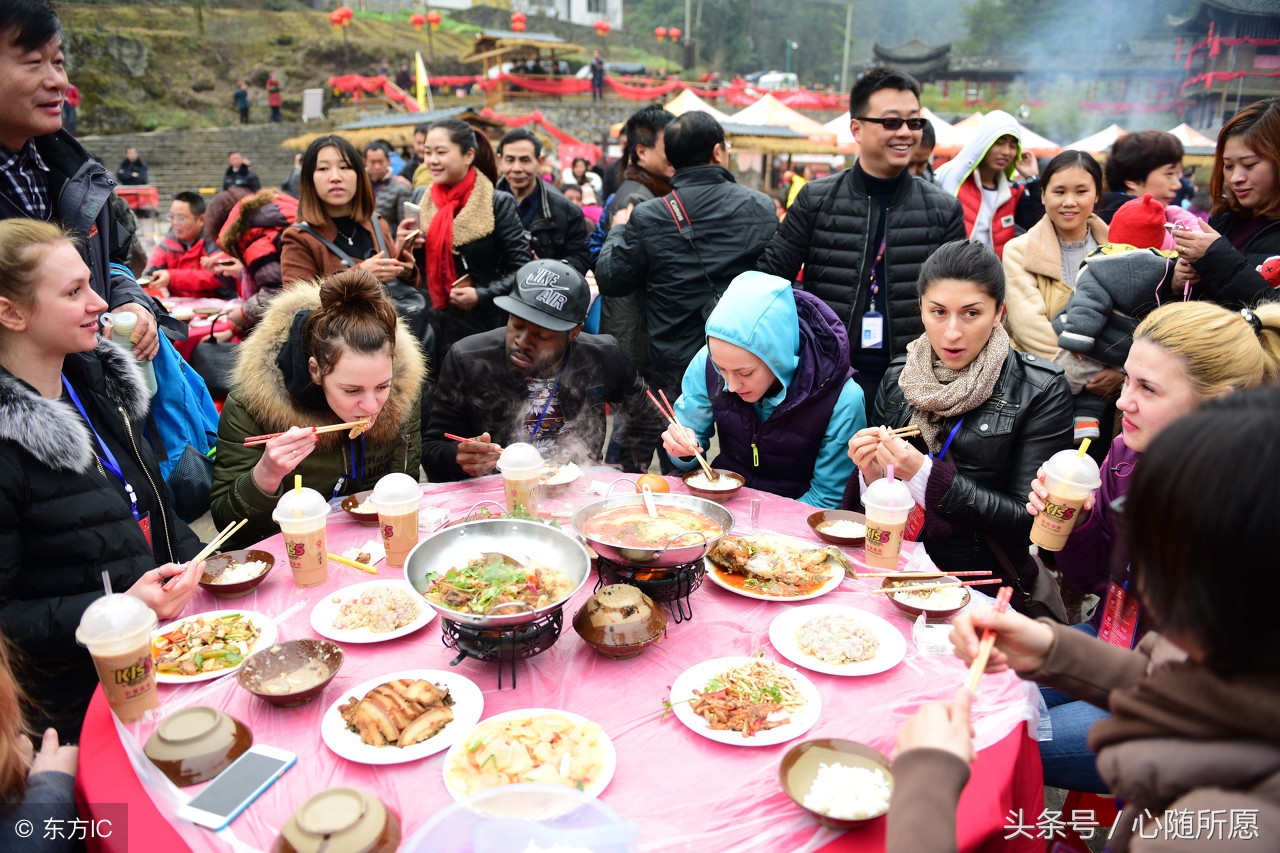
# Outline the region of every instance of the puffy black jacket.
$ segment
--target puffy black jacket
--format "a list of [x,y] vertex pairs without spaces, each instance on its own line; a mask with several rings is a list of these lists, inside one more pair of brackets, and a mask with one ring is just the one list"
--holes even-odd
[[[531,223],[526,233],[534,255],[538,258],[561,260],[584,275],[591,268],[587,246],[589,230],[583,211],[548,182],[538,179],[540,183],[540,211]],[[500,178],[496,189],[510,193],[506,178]]]
[[[860,167],[851,169],[805,184],[758,263],[758,269],[793,280],[804,266],[804,282],[797,285],[823,299],[845,322],[852,342],[860,339],[860,318],[865,309],[869,275],[879,247],[873,244],[880,208],[866,192]],[[915,282],[922,264],[942,243],[965,239],[963,212],[959,201],[932,183],[906,175],[889,207],[886,231],[887,305],[887,338],[891,356],[904,354],[906,345],[923,333]]]
[[681,375],[705,340],[704,323],[709,309],[738,274],[750,270],[778,228],[773,202],[764,194],[737,184],[731,173],[715,164],[677,170],[672,182],[689,224],[677,227],[665,197],[648,200],[635,207],[626,226],[610,229],[596,264],[596,278],[602,294],[609,298],[644,291],[651,371],[656,373]]
[[92,439],[71,402],[42,399],[31,387],[0,368],[0,627],[19,648],[26,663],[19,678],[41,708],[32,722],[38,729],[54,724],[65,739],[75,740],[97,678],[88,652],[76,644],[73,634],[85,609],[102,594],[102,570],[108,571],[114,591],[123,592],[156,565],[187,560],[200,550],[200,543],[169,507],[160,475],[148,444],[141,438],[142,424],[150,401],[134,361],[113,344],[101,342],[94,352],[67,356],[63,369],[99,433],[105,438],[137,495],[140,513],[150,513],[154,554],[132,515],[122,485],[95,462]]
[[[1073,397],[1060,367],[1035,355],[1011,350],[990,399],[962,416],[963,424],[951,446],[952,463],[935,459],[926,490],[926,522],[921,538],[931,559],[945,571],[1000,569],[983,534],[991,534],[1001,545],[1029,591],[1036,576],[1027,551],[1033,518],[1025,510],[1027,495],[1038,468],[1054,453],[1073,446]],[[873,422],[896,428],[907,425],[914,410],[905,400],[898,382],[907,357],[895,358],[884,377],[875,402]],[[858,501],[856,473],[844,498],[847,506]],[[943,425],[943,435],[949,435],[959,418],[948,418]]]
[[[456,463],[457,443],[444,437],[445,432],[472,437],[488,431],[493,442],[503,446],[526,439],[516,434],[529,401],[527,384],[507,360],[504,329],[498,329],[457,342],[446,355],[433,394],[422,442],[422,464],[432,482],[463,480],[467,475]],[[605,436],[605,403],[612,404],[624,423],[623,467],[628,473],[645,471],[663,425],[646,398],[647,386],[613,336],[583,334],[570,344],[559,385],[558,400],[565,422],[573,425],[573,441],[582,451],[570,457],[576,462],[600,460]]]
[[1200,276],[1200,283],[1196,289],[1201,296],[1229,308],[1251,307],[1262,301],[1280,300],[1280,290],[1270,286],[1256,269],[1270,256],[1280,255],[1280,220],[1271,221],[1249,241],[1243,253],[1236,249],[1227,238],[1240,221],[1234,214],[1227,212],[1210,217],[1209,224],[1223,236],[1213,242],[1203,256],[1192,264]]

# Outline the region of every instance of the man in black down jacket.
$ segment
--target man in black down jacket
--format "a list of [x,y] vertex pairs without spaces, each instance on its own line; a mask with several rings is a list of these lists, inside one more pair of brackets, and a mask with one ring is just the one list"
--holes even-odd
[[850,97],[851,130],[862,151],[854,167],[804,186],[775,236],[759,260],[758,269],[794,280],[803,266],[803,288],[822,298],[846,322],[851,342],[851,362],[866,396],[869,420],[878,385],[892,358],[904,353],[907,344],[924,333],[915,283],[922,263],[942,244],[965,238],[962,208],[957,200],[935,186],[905,171],[922,131],[918,81],[906,74],[882,67],[867,73],[854,85]]
[[588,226],[581,209],[548,182],[541,179],[539,171],[542,155],[541,141],[526,128],[517,128],[504,135],[497,145],[498,170],[501,176],[496,187],[511,194],[516,201],[517,211],[536,257],[563,261],[582,275],[590,268],[587,246]]
[[709,114],[693,111],[678,117],[665,128],[666,159],[675,169],[671,194],[616,211],[596,265],[597,284],[606,298],[643,291],[649,340],[650,385],[662,389],[673,402],[679,396],[683,375],[691,360],[705,342],[704,320],[736,275],[751,269],[778,229],[774,205],[766,195],[738,184],[725,166],[729,157],[723,129]]
[[[495,297],[494,304],[508,313],[507,327],[473,335],[454,343],[444,358],[422,440],[423,465],[431,482],[452,481],[492,473],[502,448],[514,442],[532,442],[549,461],[585,463],[599,462],[605,437],[605,403],[612,404],[626,428],[622,457],[625,472],[645,471],[663,425],[646,399],[647,386],[613,337],[580,333],[590,304],[589,290],[580,273],[562,262],[539,259],[520,267],[511,295]],[[473,441],[457,442],[445,438],[445,432],[472,437]]]

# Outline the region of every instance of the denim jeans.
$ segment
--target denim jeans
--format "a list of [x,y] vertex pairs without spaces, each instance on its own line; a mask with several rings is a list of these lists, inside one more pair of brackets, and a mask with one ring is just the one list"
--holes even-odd
[[[1048,706],[1053,738],[1039,743],[1046,786],[1099,794],[1109,794],[1109,788],[1097,773],[1095,756],[1088,748],[1085,737],[1096,722],[1109,717],[1108,712],[1087,702],[1077,700],[1065,693],[1054,689],[1041,687],[1041,694]],[[1071,627],[1097,637],[1096,627],[1083,622]]]

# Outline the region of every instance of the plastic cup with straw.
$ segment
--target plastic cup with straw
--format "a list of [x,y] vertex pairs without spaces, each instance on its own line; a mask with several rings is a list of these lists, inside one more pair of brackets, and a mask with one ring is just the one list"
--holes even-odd
[[865,542],[866,562],[870,567],[897,570],[900,550],[908,517],[914,503],[906,484],[896,479],[894,466],[887,465],[884,477],[871,483],[862,497],[866,515],[866,538]]
[[1030,538],[1033,545],[1046,550],[1061,551],[1078,521],[1084,502],[1102,484],[1098,464],[1086,454],[1091,440],[1085,439],[1077,450],[1067,449],[1054,454],[1043,466],[1047,495],[1044,511],[1036,515]]
[[131,595],[113,593],[108,571],[104,568],[102,575],[105,595],[90,604],[83,614],[76,632],[76,641],[87,648],[94,663],[105,696],[111,709],[122,722],[136,721],[159,705],[150,633],[158,622],[156,614],[139,598]]
[[303,487],[301,475],[295,475],[294,488],[283,495],[273,513],[273,519],[280,525],[294,580],[300,586],[316,586],[328,580],[327,535],[326,522],[329,510],[328,503],[319,492]]

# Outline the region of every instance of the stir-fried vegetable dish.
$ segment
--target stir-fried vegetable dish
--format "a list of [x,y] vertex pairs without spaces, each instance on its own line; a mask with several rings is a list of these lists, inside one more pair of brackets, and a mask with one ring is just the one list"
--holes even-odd
[[157,673],[190,676],[238,666],[251,652],[261,633],[260,628],[244,614],[236,613],[211,618],[197,617],[183,621],[170,631],[153,639]]

